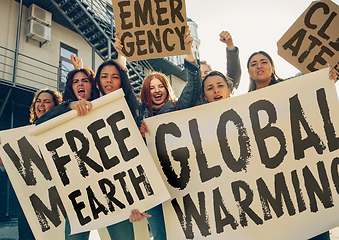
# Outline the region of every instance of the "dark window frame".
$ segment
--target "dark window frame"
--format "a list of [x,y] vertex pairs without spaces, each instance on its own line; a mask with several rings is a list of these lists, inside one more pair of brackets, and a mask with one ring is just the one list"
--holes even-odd
[[[67,57],[69,58],[62,56],[62,49],[64,49],[72,53],[77,56],[78,56],[78,49],[72,47],[61,42],[60,43],[59,62],[59,70],[58,89],[61,93],[63,93],[66,81],[65,76],[66,78],[68,71],[69,73],[68,69],[64,69],[63,66],[63,62],[65,62],[71,64],[72,64],[70,57],[71,56]],[[64,81],[62,81],[63,79],[64,77]],[[65,71],[66,73],[63,72]]]

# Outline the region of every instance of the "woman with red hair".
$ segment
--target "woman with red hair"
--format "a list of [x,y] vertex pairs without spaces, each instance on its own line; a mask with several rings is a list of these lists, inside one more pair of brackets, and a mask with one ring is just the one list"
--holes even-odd
[[[201,77],[200,70],[193,55],[192,48],[193,38],[191,37],[189,29],[188,29],[185,34],[184,42],[186,47],[190,49],[190,54],[186,55],[184,65],[188,72],[189,72],[186,86],[184,88],[179,98],[176,97],[170,83],[168,78],[165,74],[158,72],[154,72],[148,75],[144,80],[141,91],[140,96],[141,103],[138,110],[137,124],[143,137],[147,131],[147,127],[143,120],[145,118],[157,115],[195,106],[200,98],[201,88]],[[166,240],[166,232],[162,208],[161,204],[141,214],[137,209],[133,210],[130,218],[130,222],[138,221],[147,216],[151,232],[154,240]],[[115,48],[121,56],[121,51],[122,47],[120,39],[118,39],[116,34]]]

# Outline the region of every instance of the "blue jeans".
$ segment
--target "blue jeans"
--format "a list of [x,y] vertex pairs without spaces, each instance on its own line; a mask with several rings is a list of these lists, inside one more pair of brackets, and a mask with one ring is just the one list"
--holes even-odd
[[[166,240],[166,232],[162,206],[163,205],[160,204],[147,211],[147,213],[153,216],[147,219],[153,236],[153,240]],[[121,240],[119,239],[128,240],[134,240],[134,235],[133,224],[128,221],[130,220],[126,220],[121,222],[107,227],[111,240]],[[90,232],[84,232],[76,234],[70,235],[70,226],[69,221],[67,216],[65,227],[65,240],[88,240]]]
[[35,238],[29,225],[24,214],[22,209],[20,205],[19,204],[18,215],[18,224],[19,240],[35,240]]
[[[130,220],[126,220],[115,224],[111,225],[107,227],[107,229],[111,238],[111,240],[134,240],[134,237],[133,224],[128,221]],[[76,234],[70,235],[70,226],[69,221],[67,216],[66,220],[65,229],[65,240],[88,240],[90,232],[84,232]]]
[[150,227],[151,232],[153,236],[153,240],[166,240],[166,232],[164,218],[162,207],[162,205],[160,204],[158,205],[147,211],[146,210],[147,214],[149,214],[153,216],[147,219]]
[[330,235],[328,230],[327,232],[325,232],[310,239],[308,240],[330,240]]

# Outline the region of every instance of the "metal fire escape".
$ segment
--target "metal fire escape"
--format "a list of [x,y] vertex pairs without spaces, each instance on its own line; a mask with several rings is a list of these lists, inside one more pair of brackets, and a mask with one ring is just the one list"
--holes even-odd
[[[104,0],[50,0],[53,4],[68,21],[72,26],[87,42],[103,60],[110,58],[117,59],[117,53],[113,46],[114,40],[115,26],[112,8]],[[132,62],[127,61],[127,69],[132,87],[136,95],[139,95],[143,81],[148,72],[153,70],[152,66],[145,60]]]

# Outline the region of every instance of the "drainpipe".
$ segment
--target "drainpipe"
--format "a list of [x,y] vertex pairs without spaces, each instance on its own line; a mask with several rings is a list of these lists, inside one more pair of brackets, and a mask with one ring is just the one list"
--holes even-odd
[[[10,218],[9,212],[10,198],[10,182],[8,176],[7,178],[7,182],[6,186],[7,184],[6,199],[6,209],[5,216],[6,218]],[[12,100],[11,109],[11,130],[14,126],[14,103]]]
[[2,104],[1,108],[0,109],[0,119],[7,103],[9,98],[12,91],[12,88],[10,88],[4,101]]
[[16,82],[17,65],[18,61],[19,46],[20,36],[21,26],[22,14],[23,0],[20,0],[19,12],[18,19],[17,31],[16,42],[16,46],[14,59],[13,72],[13,86],[15,86]]
[[95,49],[96,48],[92,47],[92,69],[95,73]]
[[108,59],[111,59],[112,58],[111,53],[111,39],[108,39]]

